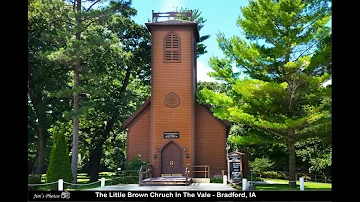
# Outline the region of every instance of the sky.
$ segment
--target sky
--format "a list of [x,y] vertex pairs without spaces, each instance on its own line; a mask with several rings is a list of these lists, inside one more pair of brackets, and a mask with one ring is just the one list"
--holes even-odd
[[[192,9],[199,9],[203,18],[207,20],[204,24],[204,27],[201,29],[200,36],[209,34],[212,36],[203,42],[208,52],[197,59],[197,77],[198,81],[216,81],[207,75],[207,72],[212,71],[208,63],[210,58],[214,56],[221,58],[223,57],[222,51],[220,49],[216,40],[216,36],[219,32],[224,33],[226,38],[229,38],[235,35],[240,36],[242,35],[239,28],[236,23],[239,16],[241,16],[240,7],[244,7],[248,5],[248,0],[224,0],[220,1],[212,0],[132,0],[132,6],[138,11],[137,15],[133,18],[136,23],[145,25],[152,17],[152,9],[155,12],[165,12],[174,11],[176,7],[186,7]],[[326,84],[331,84],[331,79],[328,83]],[[237,69],[233,69],[234,71],[238,71]]]
[[137,15],[132,19],[139,24],[144,24],[150,20],[152,16],[152,9],[155,12],[165,12],[174,11],[176,7],[187,7],[193,9],[198,9],[202,12],[201,16],[208,20],[204,24],[204,26],[201,30],[200,35],[204,35],[211,34],[210,38],[204,41],[204,44],[208,53],[201,55],[197,60],[198,76],[198,81],[216,81],[208,76],[207,77],[207,72],[212,71],[208,64],[210,57],[214,56],[223,57],[222,51],[220,49],[216,40],[216,35],[220,32],[224,33],[227,38],[236,35],[240,35],[240,28],[236,24],[237,19],[240,14],[240,6],[245,6],[248,4],[248,0],[223,0],[224,3],[219,3],[219,1],[209,0],[132,0],[132,6],[138,11]]

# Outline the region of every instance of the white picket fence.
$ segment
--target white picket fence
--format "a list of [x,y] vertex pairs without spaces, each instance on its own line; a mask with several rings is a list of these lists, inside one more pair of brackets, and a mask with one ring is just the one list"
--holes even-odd
[[[62,180],[64,179],[60,179],[57,181],[48,183],[36,184],[28,184],[28,186],[42,186],[54,184],[58,183],[58,191],[63,191],[64,189],[64,184],[66,184],[78,186],[86,186],[94,184],[100,182],[98,181],[86,184],[75,184],[68,182]],[[105,185],[105,178],[101,178],[100,183],[101,181],[101,183],[100,187],[104,187]]]

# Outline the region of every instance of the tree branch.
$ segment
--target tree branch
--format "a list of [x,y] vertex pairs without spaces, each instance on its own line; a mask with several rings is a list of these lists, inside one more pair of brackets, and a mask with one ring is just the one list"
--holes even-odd
[[294,139],[297,141],[302,139],[306,139],[311,137],[317,134],[315,133],[306,133],[302,134],[294,134]]
[[96,1],[92,4],[90,5],[88,9],[86,9],[86,12],[88,12],[94,5],[100,1],[101,0],[98,0]]
[[286,134],[282,134],[271,129],[266,128],[262,128],[255,125],[252,125],[259,129],[273,134],[281,137],[286,137]]
[[324,69],[327,65],[332,64],[332,62],[329,62],[325,64],[316,71],[315,71],[310,75],[313,76],[314,76],[319,72]]
[[317,43],[314,43],[311,45],[297,57],[294,61],[295,62],[296,61],[305,53]]

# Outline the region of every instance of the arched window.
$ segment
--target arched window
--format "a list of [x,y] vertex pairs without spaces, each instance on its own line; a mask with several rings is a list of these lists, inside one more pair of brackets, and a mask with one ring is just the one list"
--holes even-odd
[[180,57],[181,52],[180,49],[180,37],[174,32],[170,32],[165,35],[164,42],[164,62],[181,62]]

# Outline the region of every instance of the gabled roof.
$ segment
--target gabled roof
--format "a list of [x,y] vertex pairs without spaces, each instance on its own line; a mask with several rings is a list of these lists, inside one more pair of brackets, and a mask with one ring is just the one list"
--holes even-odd
[[[145,102],[145,103],[140,106],[123,124],[122,126],[123,128],[127,128],[130,123],[148,106],[151,102],[151,95]],[[229,131],[229,128],[231,124],[230,122],[225,120],[221,120],[215,117],[214,118],[222,122],[227,128]],[[197,103],[207,108],[210,112],[212,114],[211,110],[212,106],[207,104],[208,105],[204,105],[199,103]],[[227,133],[229,132],[227,130]]]
[[[221,120],[214,116],[214,118],[215,118],[221,121],[228,127],[230,127],[231,124],[232,123],[226,120]],[[206,104],[204,105],[199,103],[199,104],[207,107],[211,114],[213,114],[211,111],[212,106],[210,104]]]
[[124,122],[122,126],[123,128],[127,128],[128,125],[143,111],[151,102],[151,95],[145,102],[145,103],[140,106],[128,119]]

